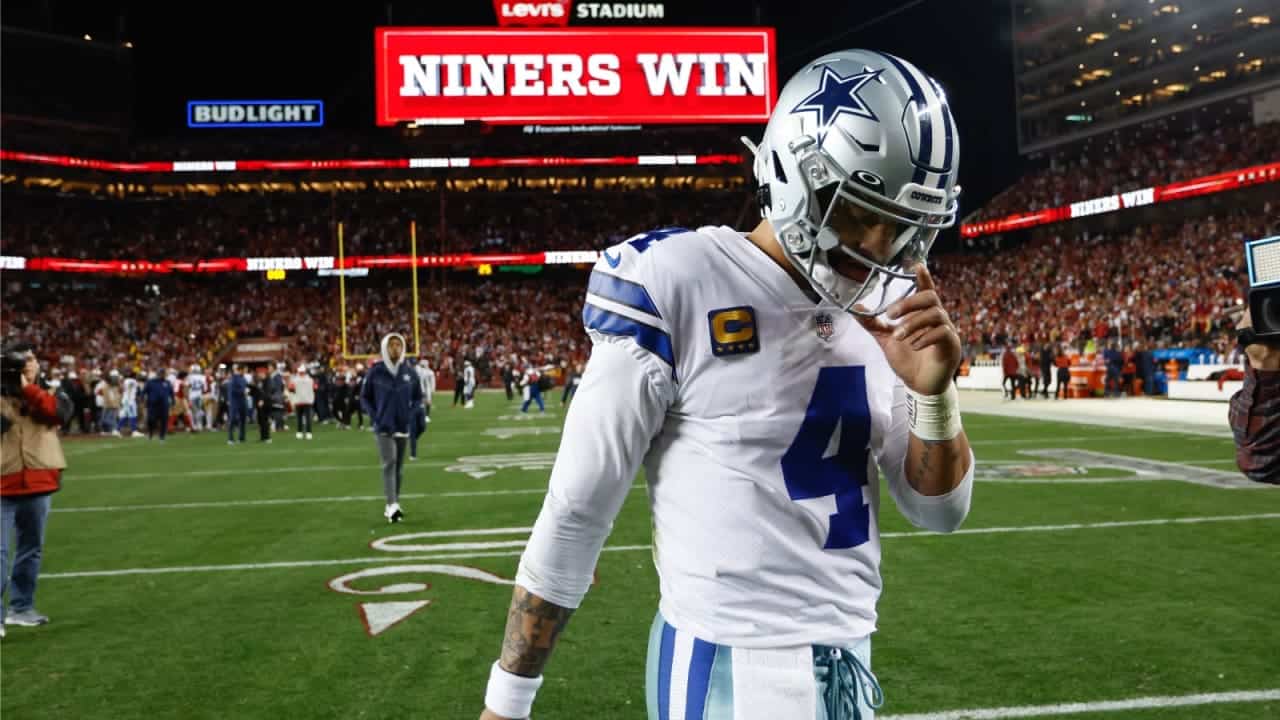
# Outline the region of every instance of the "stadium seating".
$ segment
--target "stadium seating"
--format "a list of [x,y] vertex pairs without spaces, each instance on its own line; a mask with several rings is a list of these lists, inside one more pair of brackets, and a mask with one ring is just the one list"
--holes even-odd
[[1084,148],[1076,147],[1057,153],[1047,167],[1028,173],[965,220],[973,223],[1018,213],[1063,206],[1080,200],[1184,180],[1252,165],[1280,156],[1280,122],[1257,126],[1249,122],[1186,133],[1169,129],[1165,124],[1158,122],[1131,132],[1120,132],[1094,140]]

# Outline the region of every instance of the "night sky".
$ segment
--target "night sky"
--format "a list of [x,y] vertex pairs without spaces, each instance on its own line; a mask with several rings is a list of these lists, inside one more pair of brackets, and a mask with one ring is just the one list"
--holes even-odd
[[[374,131],[373,29],[379,25],[496,26],[492,0],[434,0],[327,3],[258,2],[158,3],[66,2],[47,0],[5,5],[4,24],[74,36],[91,33],[96,41],[134,43],[136,137],[180,138],[192,131],[185,127],[185,101],[194,98],[324,98],[328,127],[363,132]],[[947,91],[961,132],[963,205],[968,212],[1016,179],[1018,171],[1009,26],[1009,0],[918,0],[903,2],[880,0],[719,0],[708,2],[666,0],[666,25],[766,25],[776,27],[780,84],[807,61],[827,51],[863,46],[900,55],[939,79]],[[895,14],[866,28],[857,28],[886,12]]]

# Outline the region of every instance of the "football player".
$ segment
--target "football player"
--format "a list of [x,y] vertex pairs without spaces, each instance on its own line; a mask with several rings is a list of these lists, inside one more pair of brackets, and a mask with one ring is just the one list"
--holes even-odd
[[878,52],[851,50],[825,56],[805,66],[782,90],[753,164],[763,221],[746,235],[726,227],[662,230],[641,235],[604,252],[589,280],[583,319],[594,345],[577,398],[570,409],[546,498],[519,566],[500,659],[492,665],[482,718],[527,718],[549,654],[591,582],[593,566],[639,467],[645,467],[661,598],[650,636],[646,696],[649,718],[662,720],[869,719],[883,699],[871,669],[871,646],[881,585],[878,516],[882,474],[899,510],[914,525],[940,533],[957,529],[969,510],[975,460],[961,423],[953,377],[962,345],[924,263],[938,229],[953,225],[957,211],[958,133],[945,95],[938,83],[904,60]]

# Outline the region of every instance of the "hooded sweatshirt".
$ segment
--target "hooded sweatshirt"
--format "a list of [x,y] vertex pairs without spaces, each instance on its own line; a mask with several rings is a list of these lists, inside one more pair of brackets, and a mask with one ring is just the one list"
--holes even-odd
[[403,354],[398,362],[392,363],[388,351],[389,340],[399,338],[403,347],[404,341],[403,336],[393,333],[384,337],[381,343],[382,361],[369,368],[361,392],[361,399],[368,411],[374,430],[380,434],[408,436],[413,409],[423,400],[421,384],[417,375],[404,361]]

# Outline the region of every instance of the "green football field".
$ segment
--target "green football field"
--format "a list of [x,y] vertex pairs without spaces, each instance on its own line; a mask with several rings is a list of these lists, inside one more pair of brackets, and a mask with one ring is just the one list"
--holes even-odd
[[[545,417],[521,418],[501,394],[485,393],[474,410],[452,409],[442,393],[418,460],[405,466],[405,524],[385,524],[373,436],[321,425],[310,443],[280,433],[273,444],[228,447],[222,434],[180,435],[163,444],[123,439],[66,442],[70,467],[51,514],[37,604],[53,621],[39,628],[10,627],[0,646],[3,720],[106,718],[476,718],[490,664],[497,654],[518,556],[541,501],[564,414],[557,393]],[[964,530],[948,537],[915,531],[886,497],[881,509],[886,587],[873,661],[887,698],[880,717],[957,720],[965,709],[989,709],[981,718],[1052,716],[1149,719],[1280,718],[1280,490],[1231,486],[1220,479],[1233,470],[1230,438],[970,415],[964,418],[982,474]],[[540,718],[644,718],[644,652],[657,598],[646,504],[640,478],[599,561],[598,582],[562,638],[534,712]]]

